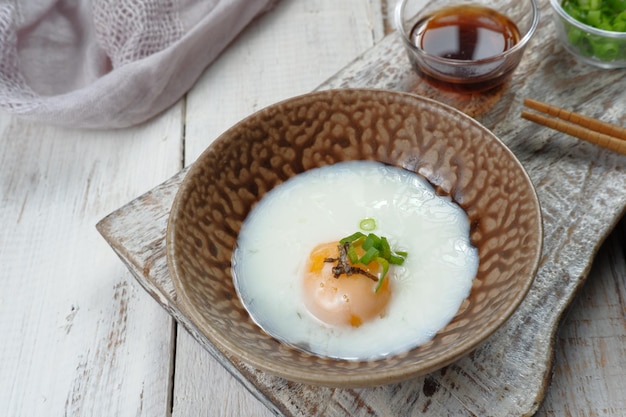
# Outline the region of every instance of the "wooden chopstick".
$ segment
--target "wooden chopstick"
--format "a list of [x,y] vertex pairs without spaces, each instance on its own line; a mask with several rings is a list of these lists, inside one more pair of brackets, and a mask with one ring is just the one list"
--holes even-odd
[[561,119],[607,135],[626,140],[626,128],[620,127],[594,118],[570,111],[551,105],[529,98],[527,98],[523,101],[525,106],[543,113],[560,118]]
[[556,130],[620,153],[626,155],[626,128],[621,127],[608,123],[577,113],[573,112],[528,98],[524,100],[524,105],[532,109],[557,117],[556,119],[540,114],[523,110],[520,116],[533,122]]

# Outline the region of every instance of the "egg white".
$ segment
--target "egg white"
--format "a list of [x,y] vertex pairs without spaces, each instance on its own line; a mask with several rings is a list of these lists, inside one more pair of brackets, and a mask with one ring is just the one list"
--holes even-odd
[[[311,170],[296,176],[267,193],[247,217],[241,229],[233,258],[233,276],[238,295],[254,321],[271,336],[294,347],[320,356],[353,360],[377,359],[403,352],[428,341],[453,318],[462,302],[469,294],[478,266],[478,255],[469,238],[469,223],[465,212],[449,198],[438,196],[426,180],[413,172],[371,161],[351,161]],[[391,269],[391,298],[384,317],[367,322],[356,328],[330,326],[317,320],[304,306],[302,284],[303,271],[311,250],[318,244],[336,241],[355,232],[363,218],[375,218],[377,226],[375,234],[387,237],[393,249],[409,252],[405,264]]]

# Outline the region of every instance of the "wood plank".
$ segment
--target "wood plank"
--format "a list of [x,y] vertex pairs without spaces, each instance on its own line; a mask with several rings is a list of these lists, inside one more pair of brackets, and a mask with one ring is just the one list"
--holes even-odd
[[[113,133],[66,130],[28,123],[4,114],[0,114],[0,218],[3,224],[0,239],[0,259],[2,282],[0,294],[0,327],[3,331],[0,347],[0,401],[4,416],[116,415],[152,416],[165,414],[168,409],[174,321],[140,288],[94,228],[96,221],[119,205],[151,188],[180,169],[181,106],[177,105],[159,119],[140,127]],[[137,163],[148,157],[151,164]]]
[[348,0],[340,2],[329,0],[316,0],[301,2],[294,0],[281,0],[272,11],[251,24],[231,46],[208,69],[188,95],[186,118],[185,164],[189,164],[222,132],[246,116],[266,106],[289,97],[309,92],[348,64],[356,57],[369,49],[384,36],[382,8],[379,0]]
[[600,250],[595,260],[587,282],[577,296],[567,314],[556,337],[555,357],[552,381],[536,417],[582,416],[588,417],[601,415],[612,416],[626,416],[626,398],[623,393],[626,382],[626,219],[622,219]]
[[[275,9],[252,24],[207,71],[188,95],[187,104],[185,150],[185,164],[189,164],[222,132],[242,118],[274,102],[313,90],[322,80],[328,78],[383,37],[382,7],[379,1],[350,0],[339,2],[331,0],[300,1],[281,0]],[[173,416],[202,415],[270,415],[270,410],[259,407],[258,401],[220,365],[185,331],[181,330],[178,337]]]

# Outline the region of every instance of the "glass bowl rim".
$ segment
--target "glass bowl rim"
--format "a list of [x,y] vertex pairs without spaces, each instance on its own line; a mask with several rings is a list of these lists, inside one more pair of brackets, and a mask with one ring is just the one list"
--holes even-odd
[[497,55],[491,57],[474,60],[461,60],[446,58],[431,54],[416,46],[409,38],[401,22],[404,9],[408,0],[401,0],[396,4],[394,16],[395,25],[405,45],[413,51],[422,56],[439,63],[455,67],[462,67],[482,65],[500,61],[519,52],[521,53],[535,33],[539,23],[539,8],[536,0],[529,0],[531,4],[532,16],[531,24],[525,35],[511,48]]

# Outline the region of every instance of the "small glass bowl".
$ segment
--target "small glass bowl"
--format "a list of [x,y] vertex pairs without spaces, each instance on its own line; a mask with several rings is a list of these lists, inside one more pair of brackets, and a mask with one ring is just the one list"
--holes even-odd
[[[395,21],[405,46],[409,59],[419,75],[431,84],[443,89],[463,93],[473,93],[486,91],[498,87],[508,80],[520,62],[526,47],[536,30],[539,20],[539,10],[536,0],[442,0],[427,2],[423,0],[400,0],[395,9]],[[519,31],[519,39],[515,45],[499,54],[474,60],[446,58],[428,53],[417,45],[413,39],[413,30],[420,24],[441,10],[449,7],[477,5],[494,10],[512,21]]]
[[608,69],[619,68],[626,68],[626,32],[615,32],[598,29],[587,25],[575,19],[564,11],[561,5],[561,0],[549,0],[553,10],[554,20],[557,36],[560,41],[567,51],[574,55],[577,59],[597,67]]

